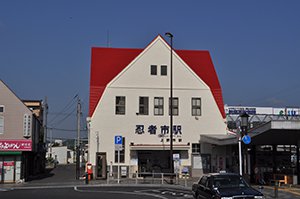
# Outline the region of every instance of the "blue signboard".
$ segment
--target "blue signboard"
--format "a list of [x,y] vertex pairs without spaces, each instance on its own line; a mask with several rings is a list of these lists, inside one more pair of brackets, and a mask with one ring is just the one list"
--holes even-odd
[[115,145],[122,145],[123,144],[122,141],[122,139],[123,141],[122,136],[115,136]]
[[251,142],[251,137],[248,135],[244,135],[242,138],[243,142],[246,144],[250,144]]

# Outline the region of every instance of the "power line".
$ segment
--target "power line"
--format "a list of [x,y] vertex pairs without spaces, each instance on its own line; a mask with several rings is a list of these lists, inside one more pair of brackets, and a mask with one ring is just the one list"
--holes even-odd
[[[68,110],[73,106],[75,101],[73,100],[77,98],[78,94],[76,94],[67,104],[57,115],[61,115],[66,113],[67,111]],[[51,124],[56,120],[59,118],[57,117],[55,117],[48,123]]]
[[[48,127],[48,129],[53,130],[60,131],[73,132],[77,132],[77,129],[64,129],[60,128]],[[86,132],[88,130],[86,129],[81,129],[80,131]]]

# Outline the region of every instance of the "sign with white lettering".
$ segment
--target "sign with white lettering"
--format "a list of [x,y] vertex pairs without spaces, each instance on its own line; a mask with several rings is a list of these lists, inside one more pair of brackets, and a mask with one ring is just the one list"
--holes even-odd
[[30,140],[0,140],[0,151],[32,151],[32,141]]
[[115,136],[115,145],[122,145],[122,139],[123,141],[122,137],[123,136]]

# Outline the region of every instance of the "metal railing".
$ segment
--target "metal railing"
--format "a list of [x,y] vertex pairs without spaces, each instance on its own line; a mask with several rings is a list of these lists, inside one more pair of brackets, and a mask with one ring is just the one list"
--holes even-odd
[[[184,173],[180,174],[163,173],[153,172],[143,172],[139,173],[138,172],[134,173],[130,173],[125,176],[121,176],[120,180],[119,178],[119,183],[122,184],[161,184],[161,185],[165,184],[169,184],[180,185],[186,187],[191,186],[191,185],[194,181],[194,179],[190,178],[189,174]],[[116,178],[114,174],[113,176],[107,175],[107,178],[106,183],[109,184],[114,184],[118,183],[118,179]]]

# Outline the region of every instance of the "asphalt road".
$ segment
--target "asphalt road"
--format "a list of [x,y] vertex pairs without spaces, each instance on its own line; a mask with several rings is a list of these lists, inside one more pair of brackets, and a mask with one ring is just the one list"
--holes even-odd
[[[28,199],[40,197],[44,199],[51,198],[51,199],[60,197],[63,198],[72,197],[72,199],[81,198],[79,199],[99,198],[103,199],[110,198],[118,199],[121,198],[133,198],[148,199],[152,198],[169,199],[192,198],[190,190],[191,185],[195,180],[189,178],[188,187],[184,188],[183,186],[169,186],[166,184],[162,185],[156,184],[150,184],[151,180],[146,183],[142,181],[140,185],[135,185],[135,181],[129,181],[123,178],[120,185],[115,184],[117,183],[110,182],[110,185],[105,185],[107,184],[106,180],[100,181],[92,181],[89,185],[85,185],[85,180],[75,180],[75,165],[59,165],[58,167],[41,176],[38,176],[30,181],[23,184],[0,184],[0,199],[9,197],[9,199],[20,198],[24,198]],[[300,199],[300,188],[294,189],[280,189],[278,193],[278,198],[283,199]],[[269,198],[274,198],[274,187],[267,186],[261,191]]]
[[148,186],[144,187],[122,186],[107,187],[91,186],[75,186],[73,187],[21,187],[10,189],[4,190],[0,192],[1,198],[18,199],[21,197],[28,199],[34,199],[38,197],[45,199],[61,198],[84,199],[96,198],[107,199],[122,199],[126,198],[137,199],[184,199],[193,198],[190,191],[178,189],[179,188],[168,188],[152,187]]

